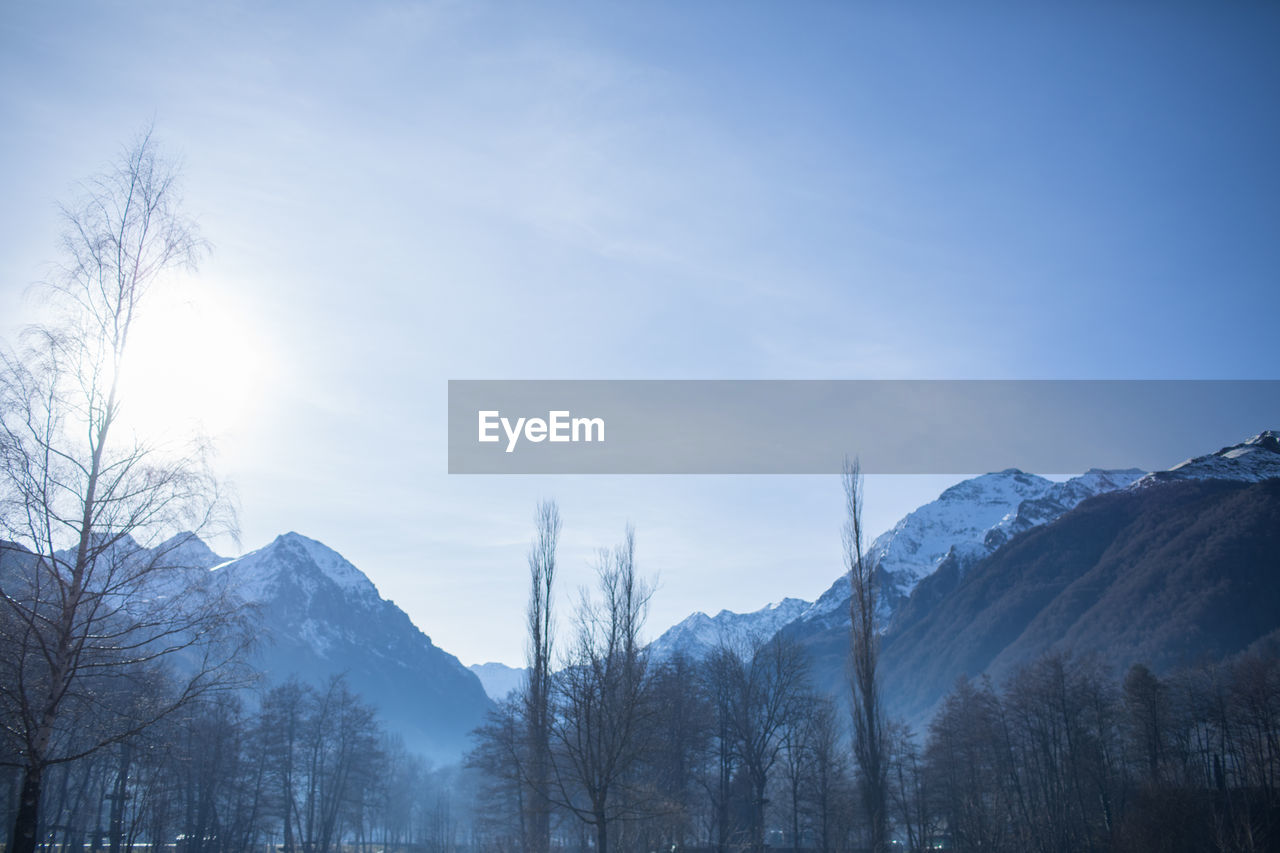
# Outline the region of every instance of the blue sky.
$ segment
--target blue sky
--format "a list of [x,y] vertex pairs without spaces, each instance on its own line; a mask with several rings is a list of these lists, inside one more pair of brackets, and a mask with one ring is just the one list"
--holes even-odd
[[[451,478],[445,474],[445,382],[450,378],[1275,378],[1275,293],[1280,253],[1280,8],[1249,4],[975,4],[557,3],[184,4],[120,2],[10,6],[0,17],[0,323],[8,334],[31,311],[21,294],[56,256],[56,204],[149,122],[185,163],[187,204],[216,248],[192,284],[196,297],[156,321],[199,326],[164,345],[199,342],[189,382],[160,375],[138,391],[204,413],[239,492],[245,548],[292,529],[329,543],[363,569],[441,645],[467,662],[520,660],[525,551],[535,501],[557,496],[566,520],[564,602],[589,578],[589,555],[635,522],[643,568],[661,578],[650,621],[655,633],[693,610],[752,609],[787,595],[814,598],[839,574],[839,484],[832,478]],[[880,531],[951,480],[898,477],[868,483],[868,527]]]

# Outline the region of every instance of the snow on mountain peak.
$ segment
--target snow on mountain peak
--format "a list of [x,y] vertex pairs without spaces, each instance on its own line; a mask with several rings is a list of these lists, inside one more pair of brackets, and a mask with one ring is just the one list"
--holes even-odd
[[753,612],[744,614],[722,609],[714,618],[697,611],[668,630],[650,644],[649,649],[654,659],[667,659],[680,652],[694,658],[701,657],[722,644],[736,647],[756,638],[768,639],[783,627],[796,619],[811,606],[810,602],[795,598],[786,598]]
[[879,563],[881,569],[910,586],[933,571],[954,546],[979,545],[984,541],[987,531],[1013,512],[1026,500],[1042,497],[1053,489],[1054,482],[1013,468],[965,480],[947,489],[937,499],[908,514],[889,531],[877,538],[867,550],[867,557]]
[[264,601],[286,573],[291,574],[291,580],[304,588],[313,588],[322,578],[337,586],[342,593],[361,599],[380,599],[377,589],[367,576],[339,554],[321,543],[293,531],[279,536],[268,545],[217,567],[216,571],[230,573],[235,591],[247,601]]
[[1237,444],[1224,447],[1213,453],[1185,460],[1165,471],[1154,472],[1140,479],[1134,486],[1140,489],[1161,482],[1192,479],[1215,479],[1254,482],[1280,477],[1280,431],[1265,430]]
[[[1145,473],[1137,469],[1114,471],[1094,469],[1064,482],[1055,482],[1013,468],[965,480],[945,490],[937,499],[908,514],[890,530],[875,539],[865,552],[866,558],[877,562],[885,580],[881,603],[886,619],[922,578],[933,573],[948,557],[965,563],[988,554],[1021,531],[1051,521],[1088,497],[1127,486]],[[802,617],[805,621],[847,618],[848,577],[840,577]]]
[[319,542],[294,532],[289,532],[277,538],[282,547],[290,548],[305,554],[320,570],[327,577],[343,589],[350,592],[372,592],[377,595],[376,588],[367,576],[338,553]]

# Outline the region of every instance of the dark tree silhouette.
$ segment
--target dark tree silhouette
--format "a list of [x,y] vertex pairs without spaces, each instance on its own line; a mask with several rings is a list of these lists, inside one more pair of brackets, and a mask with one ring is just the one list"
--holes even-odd
[[852,708],[854,723],[854,757],[859,770],[863,802],[870,832],[870,847],[873,853],[884,853],[888,844],[888,743],[877,669],[879,653],[877,566],[864,558],[861,513],[863,500],[860,467],[856,460],[846,460],[843,478],[846,506],[846,517],[843,533],[844,558],[850,582]]

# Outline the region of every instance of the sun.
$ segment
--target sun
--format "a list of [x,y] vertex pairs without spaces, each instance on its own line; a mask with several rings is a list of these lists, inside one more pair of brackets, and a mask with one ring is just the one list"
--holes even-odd
[[184,280],[149,294],[143,310],[132,326],[120,379],[121,419],[141,437],[153,442],[185,437],[195,430],[215,438],[242,426],[269,370],[270,361],[249,319],[253,314],[232,304],[229,297],[204,284]]

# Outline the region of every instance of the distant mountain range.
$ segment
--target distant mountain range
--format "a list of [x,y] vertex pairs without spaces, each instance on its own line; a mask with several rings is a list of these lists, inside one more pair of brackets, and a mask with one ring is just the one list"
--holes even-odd
[[[1142,470],[1094,471],[1061,483],[1012,469],[968,479],[944,491],[937,499],[906,515],[891,529],[875,539],[866,550],[866,556],[877,563],[881,588],[881,617],[887,624],[922,579],[931,575],[947,560],[967,565],[992,552],[1014,535],[1055,519],[1088,497],[1128,486],[1146,474]],[[771,636],[784,627],[802,624],[813,630],[833,627],[847,629],[850,593],[847,576],[841,575],[814,604],[791,598],[744,615],[723,610],[713,618],[697,612],[663,634],[650,646],[659,657],[669,657],[677,651],[700,658],[722,638],[734,641],[747,636]]]
[[[1025,660],[1054,647],[1103,654],[1118,666],[1141,659],[1158,668],[1237,651],[1280,629],[1280,460],[1280,439],[1273,431],[1160,472],[1094,470],[1060,483],[1012,469],[965,480],[908,515],[867,547],[882,581],[882,670],[892,712],[921,722],[960,674],[1004,676]],[[520,685],[525,670],[496,663],[465,667],[431,641],[353,565],[322,544],[292,532],[237,560],[221,561],[197,540],[186,545],[188,562],[226,575],[239,594],[256,604],[269,641],[254,662],[273,681],[293,674],[314,682],[342,672],[412,747],[439,760],[454,760],[468,747],[468,733],[494,704]],[[657,660],[679,653],[699,658],[721,642],[735,644],[785,631],[808,651],[817,683],[843,696],[848,640],[848,582],[841,575],[815,603],[789,598],[751,613],[694,614],[661,635],[649,648]]]
[[[1159,670],[1203,659],[1217,659],[1280,636],[1280,434],[1267,432],[1161,472],[1095,470],[1060,483],[1012,469],[965,480],[903,518],[867,548],[883,583],[881,670],[890,712],[920,724],[960,675],[1002,677],[1048,649],[1097,654],[1118,668],[1140,660]],[[270,685],[294,676],[315,685],[341,673],[410,748],[441,762],[458,760],[487,712],[521,683],[525,670],[493,662],[467,668],[436,645],[354,565],[318,541],[291,532],[235,560],[222,559],[191,533],[162,545],[168,564],[184,566],[190,580],[221,579],[251,605],[263,640],[251,661]],[[658,637],[649,648],[656,660],[680,654],[701,658],[721,643],[737,645],[783,632],[807,650],[818,686],[844,697],[849,628],[847,577],[842,576],[815,603],[789,598],[751,613],[693,614]]]
[[[1140,660],[1161,671],[1204,659],[1215,660],[1280,636],[1280,468],[1280,434],[1269,431],[1161,472],[1095,470],[1059,484],[1013,469],[965,480],[910,514],[868,546],[867,556],[878,562],[883,593],[881,663],[884,692],[892,712],[921,725],[960,675],[1005,677],[1023,663],[1051,649],[1096,654],[1118,669]],[[848,580],[841,575],[818,601],[778,628],[772,607],[750,614],[693,615],[659,637],[651,647],[667,656],[678,650],[695,657],[705,654],[720,624],[741,635],[784,632],[807,650],[817,684],[838,696],[847,695],[846,664],[849,648]]]
[[679,653],[695,658],[701,658],[721,644],[736,648],[757,638],[767,639],[798,618],[812,606],[809,602],[794,598],[786,598],[780,602],[768,605],[760,610],[744,614],[723,610],[713,617],[697,612],[671,628],[647,647],[655,659],[667,659]]

